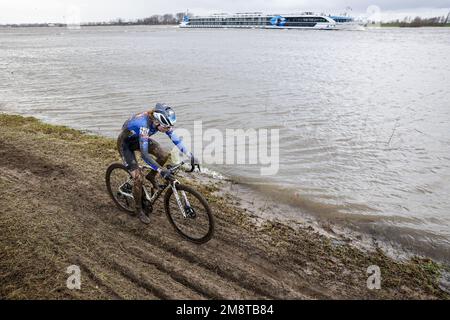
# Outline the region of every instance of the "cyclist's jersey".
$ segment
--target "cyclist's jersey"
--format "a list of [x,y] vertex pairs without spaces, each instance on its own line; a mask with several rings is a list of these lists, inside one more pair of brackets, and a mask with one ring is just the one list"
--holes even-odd
[[[159,167],[155,160],[152,159],[148,151],[149,149],[149,143],[151,143],[150,136],[154,135],[155,133],[159,132],[153,122],[150,118],[149,113],[145,112],[135,115],[131,116],[124,124],[122,128],[124,130],[128,130],[129,134],[126,140],[127,143],[134,144],[138,143],[141,154],[144,161],[156,171]],[[181,138],[171,129],[165,133],[183,154],[188,155],[188,151]]]

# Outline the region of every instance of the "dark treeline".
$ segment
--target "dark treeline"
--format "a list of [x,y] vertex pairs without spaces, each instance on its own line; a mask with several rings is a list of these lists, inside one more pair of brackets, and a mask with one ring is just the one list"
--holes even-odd
[[93,22],[87,23],[84,25],[91,25],[89,26],[96,25],[175,25],[180,23],[184,17],[185,13],[182,12],[174,14],[154,15],[145,18],[133,20],[126,20],[119,18],[115,20],[108,22]]
[[55,27],[66,27],[67,25],[68,24],[58,23],[24,23],[22,24],[12,24],[0,25],[0,27],[50,27],[48,26]]
[[[127,20],[120,18],[111,21],[105,22],[95,22],[81,23],[82,26],[109,26],[113,25],[115,26],[138,25],[176,25],[180,23],[185,15],[182,11],[174,15],[172,14],[154,15],[145,18],[132,20]],[[17,27],[46,27],[50,26],[59,27],[65,27],[68,25],[64,23],[27,23],[25,24],[14,24],[0,25],[0,26]],[[192,16],[192,14],[190,13],[187,15]]]
[[384,26],[410,27],[431,27],[446,26],[450,26],[450,21],[448,21],[448,17],[442,16],[437,17],[427,18],[416,17],[413,19],[409,17],[406,18],[402,20],[401,21],[397,19],[397,20],[381,24]]

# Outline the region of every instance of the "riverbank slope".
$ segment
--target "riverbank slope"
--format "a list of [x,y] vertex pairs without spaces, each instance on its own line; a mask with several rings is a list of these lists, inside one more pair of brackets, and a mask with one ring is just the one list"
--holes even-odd
[[[119,159],[112,139],[87,134],[65,127],[45,124],[34,118],[0,114],[0,298],[13,299],[273,299],[379,299],[430,298],[445,299],[450,296],[439,288],[440,266],[429,259],[414,258],[406,262],[398,262],[388,257],[380,250],[365,252],[344,243],[336,243],[309,227],[300,225],[295,229],[279,223],[267,221],[258,225],[228,196],[219,196],[215,185],[204,185],[194,176],[188,181],[206,196],[212,206],[216,220],[216,232],[210,243],[200,246],[182,240],[171,227],[163,212],[162,204],[156,207],[151,226],[142,225],[137,219],[120,212],[108,196],[104,181],[105,170],[109,164]],[[81,267],[81,290],[66,289],[67,269],[71,264]],[[373,264],[380,267],[382,278],[380,290],[368,290],[367,285],[367,268]]]

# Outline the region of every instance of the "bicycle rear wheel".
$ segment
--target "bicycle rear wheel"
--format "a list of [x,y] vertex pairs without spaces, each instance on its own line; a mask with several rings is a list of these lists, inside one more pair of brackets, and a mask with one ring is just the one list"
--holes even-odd
[[[178,204],[175,196],[171,188],[166,192],[164,201],[165,209],[169,221],[181,236],[190,241],[199,244],[207,243],[212,237],[214,230],[214,221],[209,204],[200,193],[188,186],[177,184],[176,186],[181,204],[186,212],[187,217],[184,217]],[[187,201],[182,193],[186,195]]]
[[107,169],[105,178],[106,182],[107,189],[109,194],[118,208],[130,214],[134,213],[134,201],[132,197],[132,179],[131,175],[128,171],[125,166],[119,163],[113,163]]

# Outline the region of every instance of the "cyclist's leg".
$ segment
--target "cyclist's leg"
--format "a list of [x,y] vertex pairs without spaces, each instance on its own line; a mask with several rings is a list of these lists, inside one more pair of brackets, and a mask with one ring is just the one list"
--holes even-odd
[[143,176],[138,164],[134,151],[131,145],[126,142],[125,137],[127,136],[126,132],[122,132],[119,136],[117,143],[117,147],[122,159],[123,163],[127,169],[130,173],[133,179],[133,191],[132,191],[135,202],[135,212],[138,213],[142,208],[142,190]]
[[133,193],[135,213],[138,215],[142,209],[142,191],[143,179],[141,170],[138,168],[130,172],[132,176],[133,180],[133,188],[132,193]]
[[126,131],[121,133],[118,139],[118,149],[124,163],[128,171],[130,172],[133,179],[133,190],[132,190],[134,201],[135,211],[135,215],[137,215],[142,223],[148,224],[151,222],[148,216],[143,212],[142,205],[142,194],[143,178],[144,180],[143,174],[136,159],[134,151],[137,150],[137,146],[132,144],[127,143],[125,138],[127,135]]
[[[162,148],[159,143],[152,139],[149,139],[149,153],[154,156],[156,157],[156,161],[160,166],[164,166],[166,163],[169,157],[169,153]],[[156,181],[155,179],[157,172],[153,170],[151,172],[147,174],[146,178],[153,184],[153,186],[157,188]]]
[[138,168],[139,168],[139,166],[136,158],[134,152],[136,150],[136,146],[133,145],[127,142],[126,137],[129,135],[125,129],[124,131],[122,131],[117,140],[117,148],[120,155],[122,159],[123,164],[126,166],[127,170],[131,172]]

